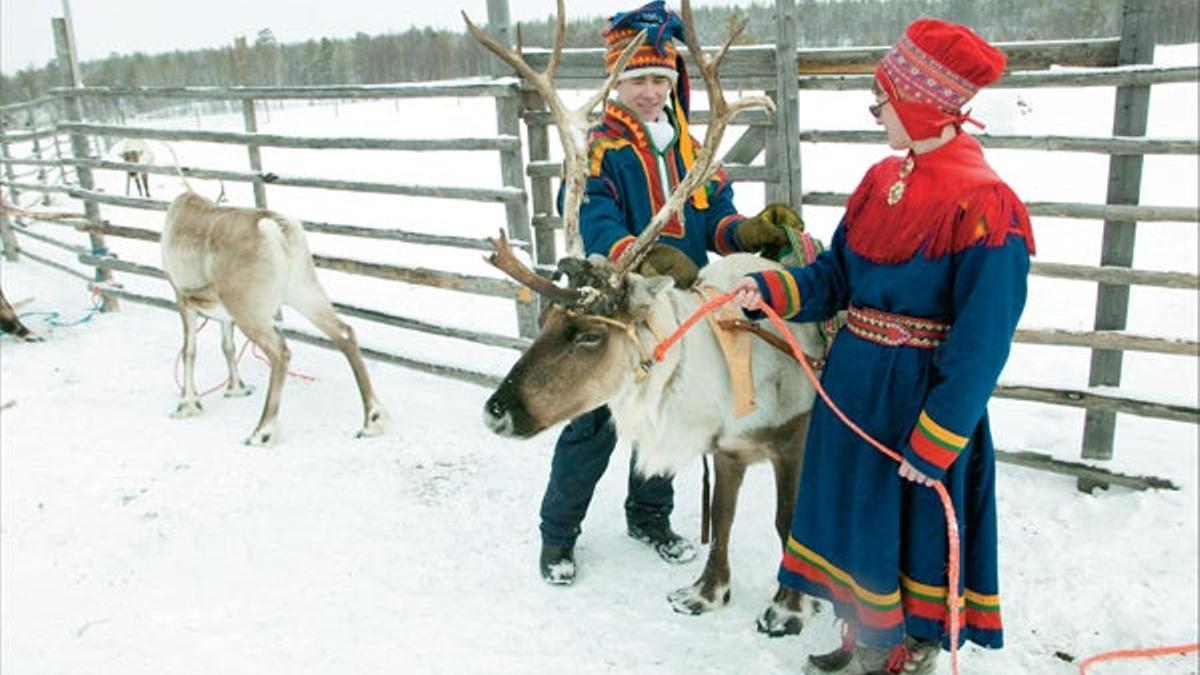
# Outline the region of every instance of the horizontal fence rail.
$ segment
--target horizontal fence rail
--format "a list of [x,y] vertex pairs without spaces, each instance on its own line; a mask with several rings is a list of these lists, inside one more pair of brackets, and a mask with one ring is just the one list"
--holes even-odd
[[[532,301],[532,294],[522,287],[504,279],[469,275],[432,269],[398,266],[340,257],[326,256],[314,254],[312,258],[315,267],[367,277],[396,281],[442,289],[513,300],[527,303]],[[167,280],[166,274],[159,268],[132,262],[106,255],[93,254],[84,249],[77,247],[68,250],[78,251],[79,262],[90,267],[133,274],[146,277]]]
[[[1039,88],[1054,87],[1104,87],[1194,82],[1200,74],[1200,68],[1193,66],[1161,67],[1141,67],[1123,66],[1119,67],[1084,70],[1065,69],[1043,72],[1021,72],[1009,73],[987,88],[992,89]],[[873,76],[869,75],[803,76],[799,78],[799,88],[803,90],[865,90],[870,88]]]
[[[495,376],[467,369],[435,364],[371,348],[360,344],[359,351],[364,357],[444,377],[448,377],[482,386],[494,386],[494,382],[500,379]],[[113,295],[120,298],[174,312],[178,311],[174,302],[161,298],[134,293],[112,284],[91,283],[90,287],[99,292]],[[333,350],[338,350],[336,345],[325,337],[289,328],[282,328],[280,333],[288,338]],[[355,314],[348,306],[335,303],[335,308],[348,314]],[[362,317],[370,319],[370,312]]]
[[[1081,67],[1104,67],[1117,65],[1120,42],[1118,38],[1095,40],[1077,40],[995,43],[1005,52],[1010,70],[1042,70],[1057,64],[1069,63]],[[796,50],[796,73],[801,76],[835,73],[871,73],[890,46],[840,48],[801,48]],[[728,88],[774,88],[775,45],[748,45],[731,47],[722,65],[721,80]],[[572,84],[576,81],[599,83],[603,78],[604,48],[563,50],[556,78],[559,83]],[[549,59],[550,50],[525,48],[524,56],[531,66],[538,70],[544,69]],[[690,55],[685,54],[690,72],[698,72]]]
[[[1112,155],[1200,155],[1200,142],[1196,139],[1174,139],[1131,137],[1076,137],[1058,136],[998,135],[982,133],[973,135],[985,148],[1093,153]],[[801,142],[818,143],[849,143],[879,145],[886,141],[886,133],[879,131],[853,130],[801,130],[799,137]]]
[[3,137],[5,142],[12,143],[29,142],[37,139],[50,138],[56,136],[59,132],[52,126],[47,128],[34,129],[23,131],[9,132],[5,132]]
[[[1194,222],[1200,221],[1200,213],[1196,207],[1185,207],[1071,203],[1059,202],[1031,202],[1025,202],[1031,215],[1095,220]],[[822,192],[807,192],[802,199],[805,205],[843,207],[849,195],[844,193]]]
[[[282,176],[272,173],[255,174],[251,173],[216,171],[201,171],[191,172],[185,168],[184,174],[204,178],[268,184],[277,186],[300,187],[342,191],[495,203],[503,203],[523,200],[525,192],[517,188],[476,188],[388,183]],[[166,211],[168,202],[120,196],[82,188],[60,187],[51,190],[65,192],[74,198],[115,205]],[[152,173],[173,173],[174,171],[161,168]],[[22,189],[38,189],[30,184]]]
[[[158,175],[182,175],[193,178],[346,191],[484,202],[509,202],[524,199],[524,191],[516,188],[472,188],[444,186],[411,185],[284,176],[268,172],[258,173],[145,164],[140,164],[92,159],[64,159],[62,163],[70,166],[130,172],[141,172]],[[76,199],[90,199],[102,203],[135,208],[165,211],[170,202],[115,195],[68,186],[49,186],[0,180],[0,184],[9,184],[21,190],[62,192]],[[13,164],[28,164],[31,160],[19,160]]]
[[76,96],[89,97],[186,99],[195,101],[214,100],[287,100],[291,99],[320,100],[431,98],[442,97],[479,97],[502,98],[518,95],[518,81],[513,78],[482,79],[403,84],[340,86],[308,86],[280,87],[241,86],[227,87],[87,87],[75,89],[65,87],[51,88],[53,96]]
[[482,151],[515,150],[520,149],[520,140],[515,137],[423,139],[402,139],[355,137],[302,136],[256,133],[246,133],[140,127],[78,123],[57,124],[59,132],[156,140],[195,141],[243,145],[252,144],[261,147],[414,151]]

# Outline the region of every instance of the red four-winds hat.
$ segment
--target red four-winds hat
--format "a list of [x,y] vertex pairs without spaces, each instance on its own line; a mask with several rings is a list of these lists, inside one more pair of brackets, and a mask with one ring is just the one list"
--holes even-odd
[[[876,70],[876,76],[891,100],[902,104],[895,106],[911,137],[922,138],[936,134],[944,124],[963,122],[966,118],[961,108],[983,87],[995,82],[1002,74],[1007,61],[1004,54],[966,26],[936,19],[919,19],[911,24],[892,50],[883,57]],[[929,106],[946,115],[914,115],[915,105]]]

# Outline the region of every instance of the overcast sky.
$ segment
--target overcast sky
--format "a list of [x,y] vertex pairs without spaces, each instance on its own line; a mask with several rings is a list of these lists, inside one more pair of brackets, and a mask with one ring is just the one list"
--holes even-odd
[[[270,28],[281,43],[324,37],[348,37],[360,31],[370,34],[401,32],[411,27],[462,28],[460,9],[481,23],[486,21],[487,0],[135,0],[74,0],[70,2],[80,60],[101,58],[113,53],[152,53],[229,45],[238,34],[252,39],[263,28]],[[10,75],[30,65],[43,65],[55,57],[50,18],[63,16],[62,0],[0,0],[0,71]],[[646,0],[567,0],[568,17],[606,15],[633,8]],[[554,13],[555,0],[508,0],[513,21],[540,20]],[[696,6],[749,6],[753,0],[693,0]],[[677,7],[678,1],[668,1],[669,6]]]

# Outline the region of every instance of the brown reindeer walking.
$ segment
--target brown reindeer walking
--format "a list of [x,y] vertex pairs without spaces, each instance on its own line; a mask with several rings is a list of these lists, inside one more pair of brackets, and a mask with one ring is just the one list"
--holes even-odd
[[[752,344],[753,413],[739,415],[733,410],[732,375],[728,375],[715,332],[703,329],[691,330],[662,363],[652,365],[649,356],[660,338],[678,326],[703,302],[694,292],[675,289],[669,277],[643,278],[633,272],[672,216],[681,210],[688,196],[711,179],[720,166],[714,156],[727,125],[738,112],[753,107],[773,108],[768,98],[752,97],[726,103],[717,74],[721,62],[740,29],[734,31],[711,60],[702,51],[694,34],[690,2],[681,4],[688,48],[706,83],[712,113],[701,148],[692,168],[644,230],[615,263],[596,263],[576,257],[559,260],[559,271],[570,280],[564,288],[533,272],[512,253],[502,232],[488,261],[550,302],[542,317],[542,330],[485,404],[484,421],[498,435],[526,438],[602,404],[610,406],[619,436],[637,445],[639,469],[646,473],[670,473],[710,452],[716,456],[716,490],[712,513],[714,538],[704,570],[693,584],[670,593],[667,600],[678,613],[697,614],[717,609],[730,602],[729,536],[745,467],[764,458],[773,464],[776,482],[775,528],[782,546],[788,533],[798,482],[804,435],[815,394],[787,357],[760,341]],[[512,67],[543,96],[557,125],[565,156],[564,228],[569,252],[578,240],[579,208],[587,175],[586,125],[588,113],[603,99],[644,35],[630,44],[605,86],[580,109],[568,112],[553,85],[565,29],[563,0],[557,0],[558,22],[554,49],[545,72],[534,72],[518,50],[506,49],[467,21],[473,36]],[[781,586],[757,622],[760,630],[775,635],[798,633],[817,605],[808,598]],[[701,282],[723,290],[747,272],[770,268],[775,263],[753,255],[735,253],[707,266],[700,271]],[[794,335],[809,352],[818,352],[821,339],[814,325],[791,326]]]
[[349,361],[361,395],[364,420],[358,436],[373,436],[382,433],[387,415],[374,393],[353,329],[339,318],[317,278],[303,229],[297,222],[271,210],[220,206],[188,188],[170,204],[161,241],[162,264],[174,289],[184,331],[182,354],[184,376],[180,402],[173,416],[186,417],[202,412],[194,377],[197,314],[203,313],[222,321],[222,349],[230,371],[225,396],[245,396],[252,392],[238,376],[233,336],[234,323],[265,354],[271,365],[270,381],[261,418],[245,443],[264,446],[278,439],[277,414],[291,352],[272,319],[283,304],[296,309],[334,342]]

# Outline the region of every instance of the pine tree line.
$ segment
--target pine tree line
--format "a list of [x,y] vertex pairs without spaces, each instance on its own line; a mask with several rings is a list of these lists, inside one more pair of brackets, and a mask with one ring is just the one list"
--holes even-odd
[[[416,27],[402,33],[371,35],[361,32],[351,38],[314,40],[281,45],[266,27],[247,45],[157,54],[114,55],[80,64],[84,82],[91,86],[183,86],[367,84],[435,80],[493,73],[497,63],[466,32]],[[890,44],[914,17],[934,16],[967,24],[992,41],[1012,41],[1102,37],[1119,35],[1122,0],[897,0],[798,0],[797,39],[800,47],[831,47]],[[723,38],[731,24],[745,17],[748,24],[741,43],[771,43],[775,34],[774,3],[769,1],[746,8],[696,8],[693,15],[703,44],[714,44]],[[1159,44],[1197,42],[1200,14],[1196,0],[1160,0],[1155,11]],[[0,105],[37,98],[63,82],[53,61],[44,66],[27,68],[11,76],[0,76]],[[570,22],[567,33],[568,47],[600,47],[600,31],[605,22],[600,16]],[[553,16],[521,27],[523,43],[530,46],[548,46],[552,37]],[[161,105],[145,101],[133,104],[152,108]]]

